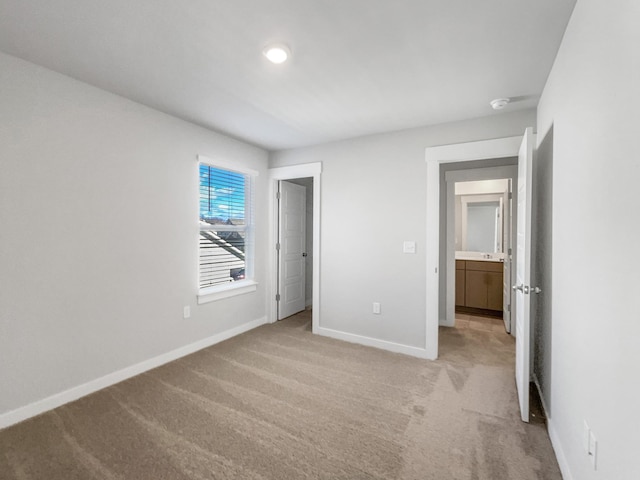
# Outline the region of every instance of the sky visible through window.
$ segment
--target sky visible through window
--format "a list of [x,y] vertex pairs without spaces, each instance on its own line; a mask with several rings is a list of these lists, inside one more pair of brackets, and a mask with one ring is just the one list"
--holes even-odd
[[201,164],[199,173],[200,183],[200,220],[212,224],[243,225],[245,221],[245,175]]

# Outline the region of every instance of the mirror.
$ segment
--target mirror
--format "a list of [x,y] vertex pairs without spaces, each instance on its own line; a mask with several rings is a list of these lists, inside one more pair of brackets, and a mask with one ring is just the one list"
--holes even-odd
[[454,185],[456,190],[455,201],[456,220],[455,237],[455,248],[456,252],[472,254],[492,254],[499,258],[502,257],[504,240],[504,209],[508,196],[509,180],[493,180],[489,181],[467,182],[458,182]]
[[462,234],[462,246],[461,250],[491,253],[497,253],[502,252],[502,228],[501,201],[472,201],[472,199],[463,199],[463,212],[466,206],[466,221],[463,225]]

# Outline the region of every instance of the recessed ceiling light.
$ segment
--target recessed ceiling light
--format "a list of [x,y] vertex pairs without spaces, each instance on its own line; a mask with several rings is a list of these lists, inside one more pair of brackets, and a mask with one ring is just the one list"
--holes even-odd
[[264,48],[263,53],[272,63],[276,64],[280,64],[285,62],[290,57],[291,53],[289,49],[286,45],[280,44],[274,44],[268,46]]
[[495,110],[500,110],[507,106],[510,102],[510,98],[498,98],[500,99],[495,99],[490,102],[491,107]]

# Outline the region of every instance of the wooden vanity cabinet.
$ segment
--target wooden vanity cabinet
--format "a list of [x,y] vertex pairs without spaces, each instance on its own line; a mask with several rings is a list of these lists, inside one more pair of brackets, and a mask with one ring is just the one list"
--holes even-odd
[[503,272],[504,264],[501,262],[473,261],[468,260],[464,261],[456,260],[456,305],[467,307],[502,311],[503,307]]
[[466,301],[465,298],[465,287],[466,279],[465,260],[456,260],[455,285],[455,306],[465,306]]

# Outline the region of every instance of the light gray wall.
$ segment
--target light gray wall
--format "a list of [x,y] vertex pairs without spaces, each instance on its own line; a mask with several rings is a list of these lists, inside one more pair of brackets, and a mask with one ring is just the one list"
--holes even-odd
[[[538,142],[543,144],[545,164],[552,158],[553,234],[551,257],[552,268],[551,343],[542,350],[551,366],[544,382],[544,396],[550,399],[550,427],[557,451],[572,479],[579,480],[604,479],[631,480],[640,478],[638,422],[636,415],[640,401],[640,362],[638,304],[640,258],[632,248],[640,234],[640,216],[628,214],[636,210],[640,164],[637,145],[640,105],[640,56],[637,49],[640,44],[640,3],[635,0],[610,1],[578,0],[538,108]],[[598,470],[594,471],[582,446],[584,419],[589,424],[598,441]],[[544,144],[553,127],[552,147]],[[541,285],[546,292],[551,286]]]
[[[321,327],[414,347],[424,348],[426,308],[425,298],[426,178],[425,148],[429,146],[520,135],[526,127],[535,125],[535,112],[530,110],[492,116],[461,122],[366,137],[314,147],[282,151],[271,154],[270,165],[276,167],[322,161],[321,252]],[[403,240],[416,240],[417,254],[402,254]],[[372,302],[381,302],[382,314],[372,314]]]
[[[238,163],[259,171],[256,188],[257,200],[266,198],[267,152],[176,119],[24,61],[0,53],[0,393],[1,414],[180,347],[265,316],[266,201],[256,201],[256,272],[259,283],[257,292],[200,306],[196,305],[198,228],[197,197],[197,153]],[[192,318],[183,320],[183,306],[191,306]]]
[[455,211],[455,251],[462,251],[462,195],[455,195],[454,199],[455,207],[454,205]]

